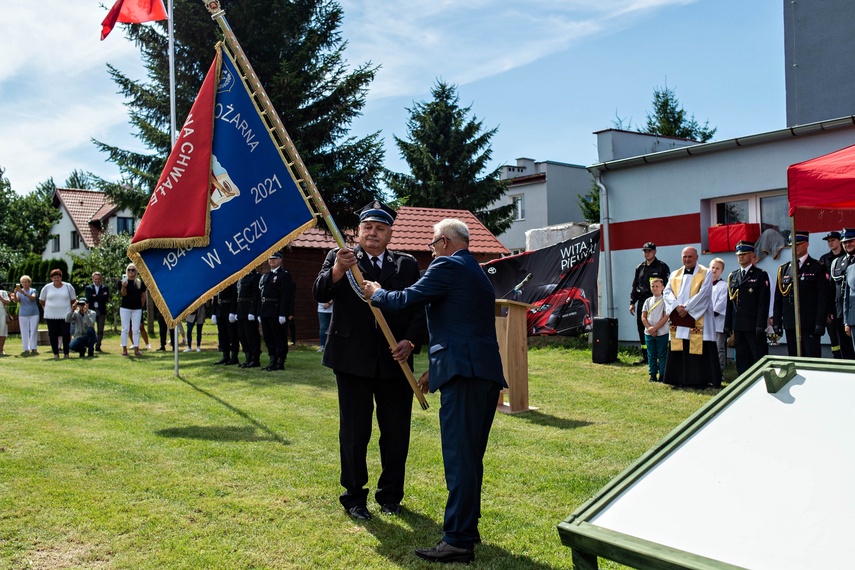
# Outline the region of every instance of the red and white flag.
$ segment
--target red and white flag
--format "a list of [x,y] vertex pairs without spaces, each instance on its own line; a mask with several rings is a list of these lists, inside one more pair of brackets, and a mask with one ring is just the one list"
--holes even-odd
[[103,41],[112,30],[117,22],[124,23],[141,23],[153,21],[166,20],[168,17],[165,9],[162,0],[117,0],[102,22],[101,40]]

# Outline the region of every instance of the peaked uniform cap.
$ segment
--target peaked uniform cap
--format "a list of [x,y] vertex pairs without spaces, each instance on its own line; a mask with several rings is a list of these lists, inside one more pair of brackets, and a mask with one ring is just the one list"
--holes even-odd
[[392,208],[378,200],[371,202],[355,213],[359,216],[360,223],[368,221],[377,221],[392,226],[398,214]]
[[735,245],[735,253],[739,254],[740,253],[747,253],[754,252],[755,248],[753,243],[741,240]]

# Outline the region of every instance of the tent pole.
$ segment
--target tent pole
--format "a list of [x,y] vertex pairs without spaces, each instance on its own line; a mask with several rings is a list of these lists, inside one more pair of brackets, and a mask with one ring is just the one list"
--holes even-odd
[[797,248],[795,226],[795,216],[790,216],[791,228],[791,253],[792,259],[790,269],[793,287],[792,290],[794,305],[795,328],[797,356],[802,357],[801,327],[799,281],[798,278],[799,260],[797,256]]

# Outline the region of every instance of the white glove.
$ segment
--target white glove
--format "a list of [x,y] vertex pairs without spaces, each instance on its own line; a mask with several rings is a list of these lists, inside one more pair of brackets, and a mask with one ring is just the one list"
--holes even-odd
[[228,318],[230,323],[233,323],[237,321],[237,315],[235,314],[229,314]]
[[211,320],[212,318],[212,322],[215,326],[217,323],[217,317],[216,315],[212,315]]
[[248,320],[251,321],[255,321],[255,315],[251,314],[248,315]]
[[286,324],[287,320],[288,319],[284,316],[280,316],[278,319],[280,325],[282,325]]

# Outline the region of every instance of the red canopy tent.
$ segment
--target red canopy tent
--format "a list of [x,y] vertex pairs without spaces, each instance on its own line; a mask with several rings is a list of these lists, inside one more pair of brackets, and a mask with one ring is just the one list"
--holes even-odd
[[[838,230],[845,227],[855,227],[855,144],[816,158],[792,165],[788,169],[788,199],[792,230],[815,232]],[[795,294],[797,353],[801,357],[802,351],[799,300],[799,282],[795,274],[795,267],[791,266]],[[793,244],[793,258],[795,258],[795,244]]]
[[788,190],[789,214],[794,220],[796,230],[815,232],[838,230],[844,227],[855,227],[855,145],[816,158],[792,165],[788,169]]

